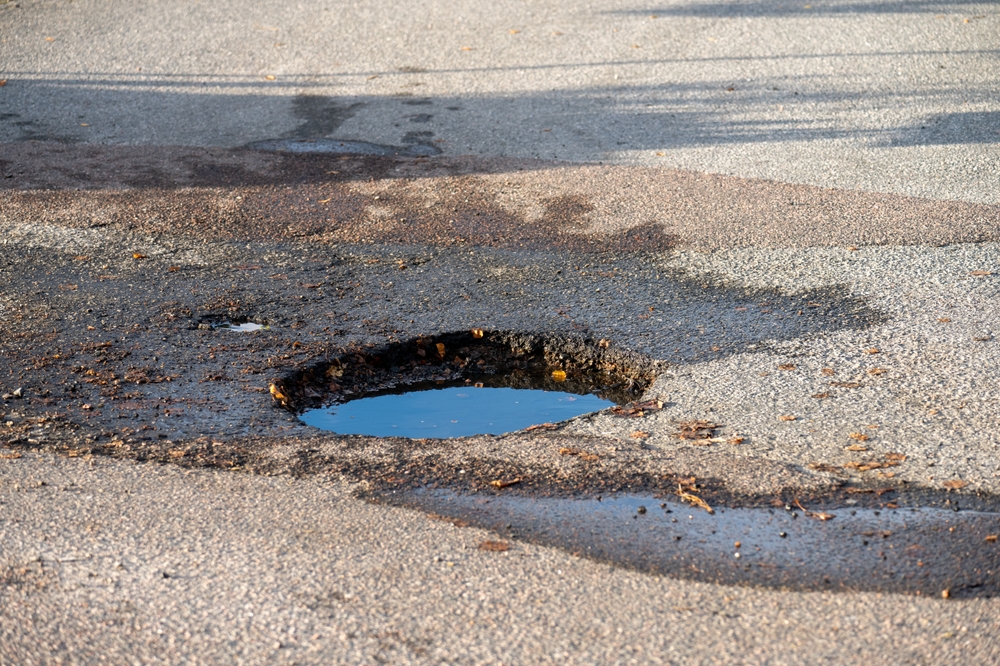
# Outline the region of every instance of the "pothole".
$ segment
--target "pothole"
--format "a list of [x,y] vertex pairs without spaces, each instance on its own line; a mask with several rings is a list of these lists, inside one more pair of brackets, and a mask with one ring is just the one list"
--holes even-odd
[[483,434],[500,434],[539,425],[546,425],[636,400],[655,376],[656,363],[639,355],[614,348],[606,341],[593,341],[576,338],[475,330],[414,339],[401,343],[351,352],[290,378],[275,387],[276,397],[299,415],[306,424],[340,434],[421,438],[449,438]]

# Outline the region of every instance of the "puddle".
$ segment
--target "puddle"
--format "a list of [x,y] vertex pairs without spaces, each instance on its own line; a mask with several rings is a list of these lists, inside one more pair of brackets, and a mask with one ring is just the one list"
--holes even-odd
[[485,332],[479,329],[428,337],[351,352],[279,381],[284,406],[297,413],[306,424],[341,434],[442,438],[508,432],[543,423],[552,423],[638,399],[655,375],[656,363],[638,355],[612,347],[609,342],[505,332]]
[[255,332],[261,330],[266,330],[270,327],[261,324],[250,322],[246,322],[244,323],[238,324],[224,323],[215,327],[219,329],[240,332]]
[[301,154],[330,154],[384,156],[420,157],[440,155],[442,151],[434,145],[423,143],[415,143],[402,147],[360,141],[329,139],[276,139],[254,142],[247,145],[248,149],[272,152],[285,152]]
[[462,437],[478,434],[500,434],[523,429],[532,425],[558,422],[616,405],[596,395],[581,395],[536,389],[479,386],[460,381],[449,387],[408,386],[403,392],[393,391],[303,413],[300,418],[308,425],[340,434],[354,434],[384,437],[395,436],[414,438],[445,438]]
[[986,539],[1000,531],[1000,514],[932,508],[869,509],[833,508],[825,510],[834,516],[826,521],[808,517],[801,511],[760,508],[716,508],[714,515],[679,502],[644,496],[620,496],[602,499],[533,498],[499,493],[492,496],[459,494],[450,491],[419,490],[390,493],[380,498],[392,504],[414,507],[498,532],[502,536],[563,548],[570,552],[646,572],[721,584],[748,584],[800,590],[882,591],[939,597],[947,589],[950,597],[992,597],[1000,593],[1000,543]]

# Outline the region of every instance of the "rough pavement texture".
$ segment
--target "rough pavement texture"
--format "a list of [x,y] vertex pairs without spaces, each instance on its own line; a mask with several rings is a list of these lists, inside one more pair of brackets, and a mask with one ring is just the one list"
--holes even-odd
[[[802,499],[885,508],[916,503],[995,509],[1000,483],[997,428],[1000,122],[996,5],[967,3],[499,3],[479,4],[70,3],[23,0],[0,4],[0,443],[0,614],[0,663],[108,662],[701,663],[997,661],[996,600],[771,591],[649,576],[513,539],[507,551],[480,551],[480,542],[508,538],[357,498],[425,484],[491,492],[490,481],[523,478],[508,494],[574,496],[626,490],[669,492],[682,481],[712,501],[756,506]],[[634,420],[602,412],[546,430],[444,442],[317,436],[267,394],[305,369],[400,342],[475,328],[536,334],[549,346],[586,341],[661,363],[648,395],[664,405]],[[363,142],[384,156],[285,153],[247,148],[328,139]],[[678,438],[678,423],[701,418],[719,424],[710,443]],[[211,327],[243,319],[271,327],[249,336]]]

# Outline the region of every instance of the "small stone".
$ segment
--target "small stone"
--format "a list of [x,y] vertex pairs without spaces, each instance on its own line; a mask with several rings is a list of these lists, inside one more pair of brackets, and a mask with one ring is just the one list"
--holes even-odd
[[15,398],[19,398],[23,397],[23,389],[19,387],[12,392],[12,396]]
[[647,510],[645,506],[639,506],[637,509],[637,513],[641,515],[646,514]]

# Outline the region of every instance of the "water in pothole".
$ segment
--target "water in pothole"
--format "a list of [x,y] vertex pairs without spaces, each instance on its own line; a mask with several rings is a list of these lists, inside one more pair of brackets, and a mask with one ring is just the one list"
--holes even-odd
[[267,329],[268,326],[252,322],[244,322],[246,323],[236,324],[227,323],[217,326],[219,329],[237,332],[254,332]]
[[410,385],[403,390],[395,390],[327,407],[307,411],[299,418],[308,425],[341,434],[419,438],[451,438],[482,434],[498,434],[519,430],[533,425],[562,421],[584,414],[612,407],[615,403],[593,394],[576,394],[549,390],[486,386],[460,380],[456,382]]

